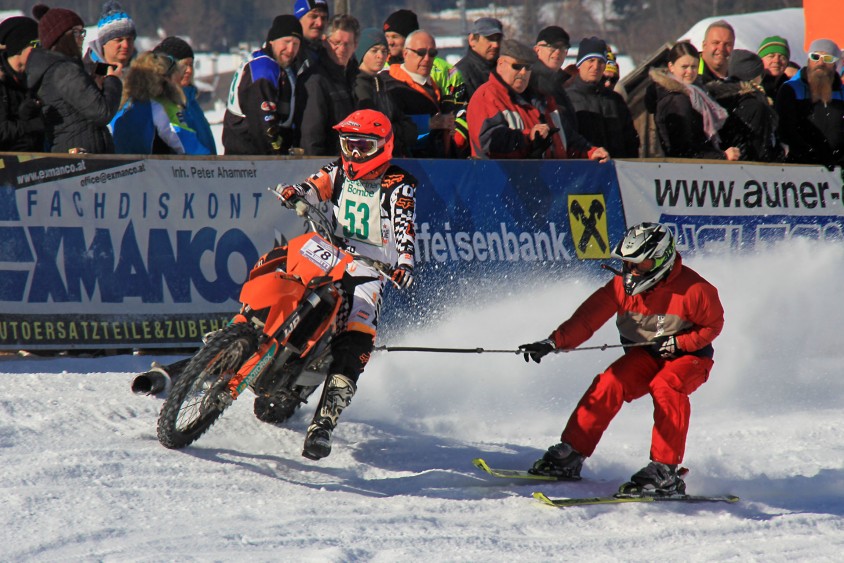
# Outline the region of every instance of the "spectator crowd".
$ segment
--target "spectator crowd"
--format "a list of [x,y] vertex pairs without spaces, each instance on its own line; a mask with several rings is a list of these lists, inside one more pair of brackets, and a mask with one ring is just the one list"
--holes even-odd
[[[227,99],[220,152],[198,101],[193,79],[194,52],[186,40],[169,36],[149,52],[137,52],[135,23],[117,0],[104,2],[95,37],[84,54],[85,22],[72,10],[39,4],[32,9],[32,17],[11,17],[0,23],[0,150],[19,152],[272,155],[338,155],[340,150],[335,124],[357,109],[375,109],[388,116],[392,122],[396,156],[421,158],[572,159],[637,158],[640,153],[640,139],[625,97],[615,89],[620,77],[616,58],[602,37],[582,37],[573,64],[563,67],[571,44],[569,33],[557,25],[542,29],[531,46],[511,38],[499,19],[484,17],[471,23],[465,56],[453,66],[440,56],[435,35],[420,27],[417,14],[404,8],[387,15],[381,28],[362,28],[353,14],[330,14],[327,0],[292,0],[290,12],[275,17],[262,43],[235,72]],[[666,67],[651,67],[645,101],[664,154],[669,157],[844,165],[844,102],[840,47],[832,40],[813,37],[806,61],[792,61],[788,40],[778,36],[765,37],[755,52],[735,48],[735,30],[724,19],[708,26],[700,48],[681,40],[669,50]]]

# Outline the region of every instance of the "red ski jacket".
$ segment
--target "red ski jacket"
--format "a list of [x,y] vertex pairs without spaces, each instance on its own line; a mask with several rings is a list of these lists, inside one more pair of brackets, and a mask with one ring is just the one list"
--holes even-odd
[[570,318],[561,324],[550,336],[559,349],[573,349],[589,339],[613,314],[617,315],[616,323],[623,343],[638,343],[652,341],[655,337],[676,335],[677,344],[684,352],[712,358],[713,352],[711,344],[721,331],[724,323],[724,312],[716,288],[693,270],[684,266],[678,253],[672,270],[666,278],[658,283],[650,290],[635,296],[625,294],[622,277],[616,276],[586,299]]

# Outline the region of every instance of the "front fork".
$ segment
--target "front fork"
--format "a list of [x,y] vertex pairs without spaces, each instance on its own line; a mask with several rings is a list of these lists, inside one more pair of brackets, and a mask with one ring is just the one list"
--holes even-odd
[[277,362],[279,365],[283,365],[295,353],[300,354],[304,352],[287,343],[283,346],[277,341],[280,336],[284,342],[301,322],[322,300],[317,291],[312,291],[302,303],[282,324],[272,336],[264,334],[264,338],[257,351],[242,366],[229,382],[228,387],[232,401],[237,399],[240,394],[246,389],[270,366]]

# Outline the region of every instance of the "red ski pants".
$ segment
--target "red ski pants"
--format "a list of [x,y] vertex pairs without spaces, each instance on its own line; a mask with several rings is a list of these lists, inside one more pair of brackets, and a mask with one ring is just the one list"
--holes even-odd
[[586,457],[592,455],[604,432],[623,404],[648,394],[652,395],[654,407],[654,423],[651,442],[650,459],[664,464],[678,464],[683,460],[691,410],[688,396],[706,381],[714,360],[690,355],[671,360],[656,358],[641,348],[633,348],[597,376],[573,412],[560,438]]

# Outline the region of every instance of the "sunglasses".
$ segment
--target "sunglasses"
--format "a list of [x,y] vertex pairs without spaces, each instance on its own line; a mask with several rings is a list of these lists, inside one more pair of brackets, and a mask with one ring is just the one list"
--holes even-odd
[[423,58],[427,55],[434,59],[438,54],[438,49],[434,48],[428,49],[415,49],[407,48],[405,49],[414,53],[421,58]]
[[85,38],[87,33],[87,30],[83,29],[79,30],[75,29],[71,29],[70,32],[71,33],[77,38]]
[[524,70],[527,72],[531,72],[532,70],[532,64],[519,63],[509,63],[512,68],[512,69],[518,72]]
[[41,43],[39,39],[35,39],[35,40],[30,41],[28,45],[31,47],[36,48],[37,48],[41,47]]
[[839,59],[839,57],[836,57],[830,54],[826,54],[818,52],[812,52],[808,54],[809,60],[815,62],[821,61],[826,64],[831,64],[836,63]]
[[552,53],[557,51],[561,52],[569,50],[569,46],[565,45],[553,45],[541,43],[536,46],[550,49]]

